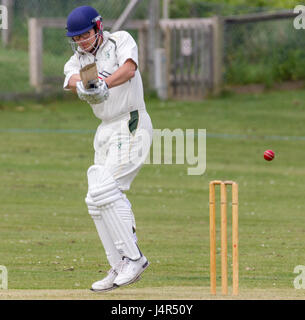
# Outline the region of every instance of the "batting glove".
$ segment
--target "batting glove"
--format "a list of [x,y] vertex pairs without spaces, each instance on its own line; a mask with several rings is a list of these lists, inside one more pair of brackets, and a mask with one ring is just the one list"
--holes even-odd
[[100,79],[97,83],[93,85],[93,87],[89,89],[85,89],[83,85],[82,81],[80,81],[76,83],[76,87],[77,93],[80,99],[86,101],[90,104],[99,104],[103,102],[108,99],[109,95],[109,90],[107,85],[105,81]]

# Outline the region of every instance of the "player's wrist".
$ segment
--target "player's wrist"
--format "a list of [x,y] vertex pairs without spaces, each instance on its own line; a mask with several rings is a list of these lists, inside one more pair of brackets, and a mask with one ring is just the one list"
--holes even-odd
[[108,82],[110,81],[108,80],[104,80],[105,83],[108,89],[110,89],[110,86]]

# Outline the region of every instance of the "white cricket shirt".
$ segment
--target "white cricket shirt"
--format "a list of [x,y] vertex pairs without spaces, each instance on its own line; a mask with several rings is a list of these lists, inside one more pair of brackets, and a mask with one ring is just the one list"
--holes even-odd
[[[64,86],[64,90],[69,90],[67,87],[70,77],[74,74],[79,74],[80,69],[86,65],[95,62],[97,66],[99,77],[106,78],[112,74],[129,59],[132,59],[138,67],[138,50],[136,42],[128,32],[124,31],[119,31],[112,34],[104,30],[103,35],[103,41],[95,56],[80,49],[73,55],[65,65],[64,70],[65,77]],[[113,120],[123,114],[136,110],[141,110],[145,109],[143,89],[143,85],[140,73],[138,69],[135,72],[135,76],[123,84],[109,89],[109,98],[103,103],[91,106],[96,117],[102,120],[108,121]]]

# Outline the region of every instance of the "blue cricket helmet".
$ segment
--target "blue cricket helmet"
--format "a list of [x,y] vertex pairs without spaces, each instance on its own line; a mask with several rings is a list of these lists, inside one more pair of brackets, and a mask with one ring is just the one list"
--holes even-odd
[[73,37],[84,33],[95,27],[97,23],[96,22],[96,18],[100,18],[99,13],[93,7],[87,6],[80,6],[71,11],[67,19],[67,31],[66,36],[71,37]]

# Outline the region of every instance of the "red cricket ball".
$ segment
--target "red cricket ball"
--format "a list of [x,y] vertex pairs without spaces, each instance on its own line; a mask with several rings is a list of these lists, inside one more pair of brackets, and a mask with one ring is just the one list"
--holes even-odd
[[275,153],[271,150],[266,150],[264,153],[264,159],[268,161],[270,161],[274,159],[275,155]]

